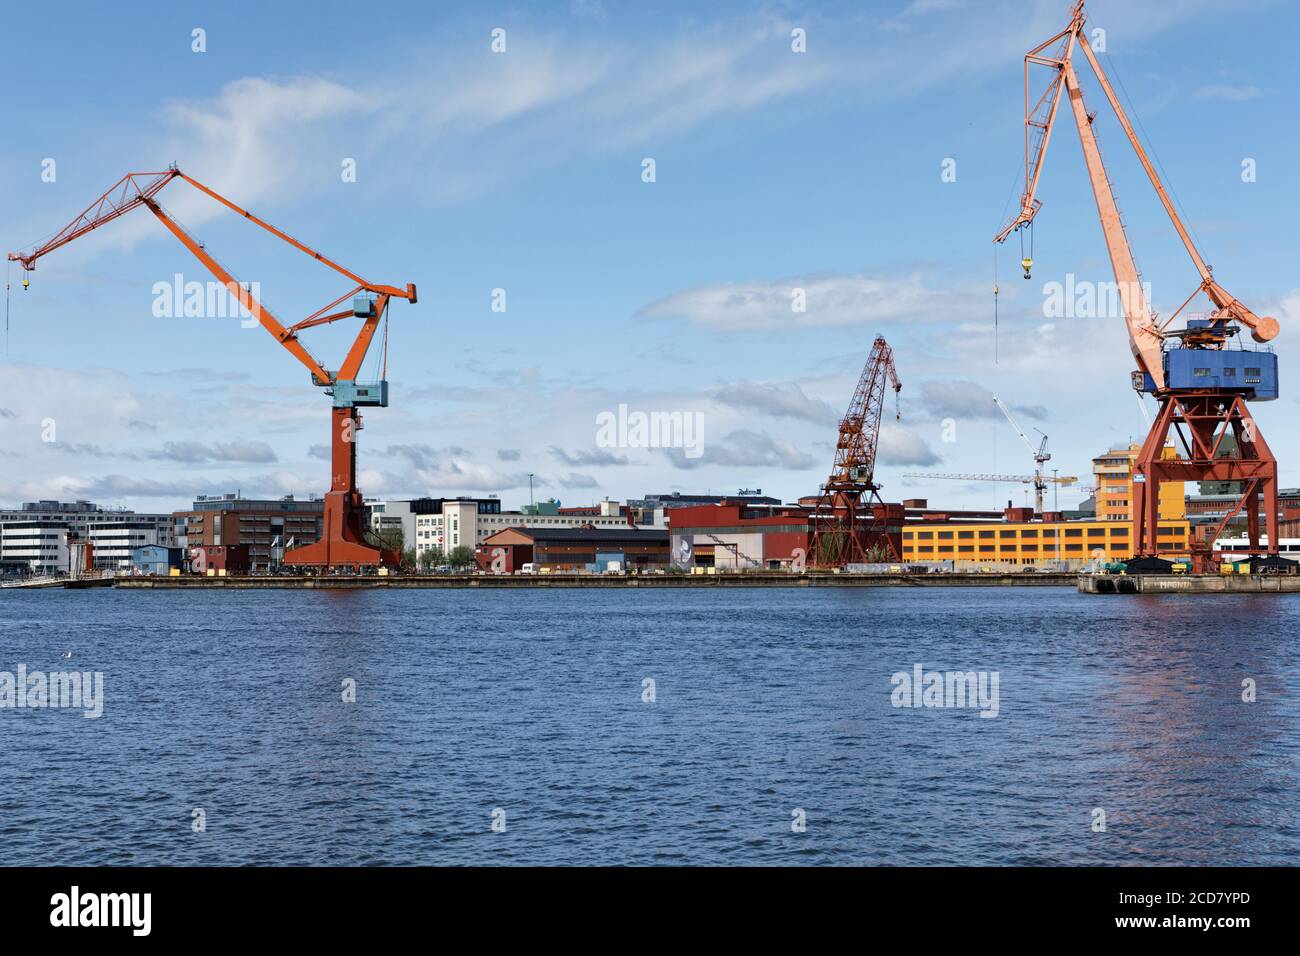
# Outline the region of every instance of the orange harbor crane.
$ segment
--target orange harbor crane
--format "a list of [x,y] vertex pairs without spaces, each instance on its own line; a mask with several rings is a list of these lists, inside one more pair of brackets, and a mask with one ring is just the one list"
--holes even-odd
[[879,486],[874,480],[874,469],[886,387],[892,387],[896,397],[902,386],[894,365],[892,349],[882,336],[877,336],[846,413],[840,424],[832,473],[822,489],[812,515],[811,562],[815,567],[840,567],[852,563],[864,563],[876,552],[886,559],[896,560],[900,557],[888,532],[887,509],[879,496]]
[[[323,535],[318,542],[287,551],[283,562],[290,566],[359,568],[398,564],[401,555],[365,542],[363,499],[356,482],[356,434],[362,426],[358,408],[388,406],[386,371],[387,343],[384,335],[381,378],[377,382],[356,380],[381,320],[385,321],[390,299],[418,300],[413,282],[402,288],[370,282],[285,233],[171,165],[166,171],[126,174],[53,237],[25,252],[8,254],[8,259],[19,263],[29,273],[41,257],[143,205],[236,297],[242,307],[310,372],[312,382],[332,397],[331,424],[331,486],[323,501]],[[181,179],[208,196],[355,283],[354,287],[294,325],[285,326],[270,312],[165,211],[155,197],[173,179]],[[350,318],[361,319],[360,329],[338,370],[327,370],[299,341],[300,331]],[[338,308],[351,296],[351,307]]]
[[[1148,558],[1172,551],[1158,540],[1159,486],[1166,481],[1231,481],[1241,483],[1243,493],[1206,540],[1190,547],[1195,571],[1211,571],[1216,560],[1212,544],[1232,517],[1245,511],[1250,553],[1278,552],[1277,462],[1250,412],[1248,401],[1271,401],[1278,397],[1277,356],[1271,349],[1227,348],[1244,326],[1257,344],[1269,342],[1280,332],[1275,318],[1258,316],[1220,285],[1194,244],[1082,30],[1086,19],[1083,0],[1076,0],[1068,27],[1028,52],[1024,58],[1025,182],[1019,211],[994,239],[1001,244],[1014,232],[1030,230],[1042,204],[1035,195],[1063,92],[1076,124],[1137,367],[1132,387],[1155,397],[1161,407],[1134,464],[1133,543],[1135,557]],[[1095,113],[1088,113],[1074,65],[1076,52],[1083,53],[1201,280],[1170,318],[1163,322],[1151,311],[1093,129]],[[1171,325],[1198,294],[1204,294],[1214,308],[1206,318],[1187,318],[1184,329],[1170,330]],[[1034,101],[1030,96],[1031,67],[1045,67],[1053,74],[1046,90]],[[1267,519],[1268,548],[1260,548],[1259,498],[1262,492]],[[1161,458],[1172,428],[1177,437],[1179,458]],[[1225,458],[1227,434],[1235,438],[1237,453]],[[1033,265],[1031,255],[1022,261],[1026,280]]]

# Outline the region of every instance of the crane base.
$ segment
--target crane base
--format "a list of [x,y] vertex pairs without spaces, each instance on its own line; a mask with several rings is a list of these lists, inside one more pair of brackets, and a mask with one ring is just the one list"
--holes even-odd
[[[323,533],[320,541],[287,551],[282,562],[288,566],[301,566],[354,568],[387,566],[395,568],[401,563],[401,555],[393,550],[377,548],[365,543],[363,537],[363,505],[359,491],[332,491],[325,496],[323,507]],[[354,446],[348,444],[348,452]]]
[[394,552],[343,539],[331,540],[323,539],[316,543],[286,551],[283,563],[289,566],[348,567],[377,567],[381,566],[396,567],[400,562],[400,556]]

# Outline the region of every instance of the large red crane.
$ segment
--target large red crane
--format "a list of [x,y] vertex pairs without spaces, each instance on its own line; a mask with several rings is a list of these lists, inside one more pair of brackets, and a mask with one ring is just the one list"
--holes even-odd
[[832,474],[823,487],[812,517],[811,563],[818,567],[842,567],[848,564],[865,562],[873,558],[898,560],[898,548],[889,533],[886,507],[879,497],[879,486],[874,480],[874,468],[886,390],[891,387],[896,396],[902,387],[893,362],[893,352],[883,336],[877,336],[846,413],[840,423]]
[[[390,300],[396,298],[417,302],[415,284],[409,283],[403,288],[369,282],[242,208],[173,166],[162,172],[127,174],[55,235],[27,252],[7,254],[29,273],[41,257],[143,205],[236,297],[242,307],[311,373],[312,382],[332,397],[331,452],[332,471],[331,486],[324,499],[323,534],[318,542],[288,551],[283,559],[287,565],[356,568],[398,563],[401,556],[390,550],[373,547],[365,541],[363,499],[356,483],[356,438],[362,422],[358,407],[387,406],[386,333],[381,378],[375,382],[356,379],[381,320],[385,321]],[[356,286],[300,321],[286,327],[167,213],[154,197],[170,182],[178,178],[353,282]],[[324,368],[298,340],[301,331],[349,318],[361,318],[361,328],[337,371]],[[350,297],[351,306],[339,308]]]
[[[1076,124],[1136,364],[1132,385],[1140,393],[1152,393],[1161,407],[1135,462],[1132,546],[1137,557],[1154,557],[1179,550],[1158,539],[1159,487],[1164,482],[1221,481],[1239,482],[1243,493],[1206,540],[1190,547],[1197,571],[1209,570],[1214,562],[1212,543],[1232,517],[1245,511],[1251,552],[1259,553],[1259,500],[1262,495],[1267,516],[1268,551],[1275,554],[1278,549],[1277,464],[1250,412],[1247,400],[1268,401],[1278,397],[1277,360],[1271,349],[1243,348],[1237,336],[1241,326],[1248,328],[1255,343],[1270,342],[1279,332],[1275,318],[1258,316],[1221,286],[1197,249],[1082,30],[1086,19],[1083,0],[1076,0],[1068,27],[1026,53],[1024,60],[1025,130],[1025,183],[1019,211],[994,239],[1001,244],[1011,233],[1031,229],[1042,204],[1035,196],[1063,90]],[[1086,109],[1073,58],[1081,50],[1199,275],[1200,282],[1170,317],[1162,322],[1150,308],[1093,130],[1095,115]],[[1206,317],[1188,318],[1183,329],[1170,330],[1171,325],[1198,294],[1204,294],[1214,308]],[[1030,67],[1045,67],[1053,73],[1047,88],[1035,101],[1030,96]],[[1172,428],[1179,440],[1177,459],[1162,456]],[[1032,253],[1023,262],[1026,280],[1031,277]]]

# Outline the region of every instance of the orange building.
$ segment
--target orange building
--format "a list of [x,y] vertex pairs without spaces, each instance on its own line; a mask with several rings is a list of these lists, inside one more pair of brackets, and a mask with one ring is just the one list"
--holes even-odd
[[[1093,460],[1093,472],[1096,491],[1096,518],[1102,521],[1131,521],[1134,498],[1133,489],[1134,463],[1140,449],[1139,444],[1131,443],[1125,447],[1110,449]],[[1160,486],[1159,516],[1161,520],[1180,520],[1186,517],[1184,483],[1166,482]],[[1161,458],[1170,459],[1178,457],[1176,449],[1171,445],[1165,445]]]

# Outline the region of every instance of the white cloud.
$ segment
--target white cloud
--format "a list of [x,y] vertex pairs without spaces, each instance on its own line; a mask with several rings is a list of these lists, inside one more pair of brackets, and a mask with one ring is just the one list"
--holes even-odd
[[1194,98],[1202,100],[1215,100],[1231,102],[1242,102],[1260,98],[1265,94],[1259,87],[1247,85],[1212,84],[1199,87],[1193,94]]
[[[853,275],[807,275],[784,279],[726,283],[698,287],[674,293],[640,309],[637,316],[647,319],[677,318],[723,331],[746,331],[852,325],[951,321],[969,309],[976,288],[934,288],[916,272],[900,277],[861,274]],[[798,289],[805,295],[806,311],[798,312],[794,309]]]
[[718,403],[744,411],[780,418],[790,418],[820,424],[835,423],[838,416],[825,401],[808,396],[797,383],[759,383],[742,380],[722,386],[713,392],[713,397]]
[[911,430],[892,423],[881,423],[877,446],[877,466],[929,466],[939,463],[941,459],[924,439]]

